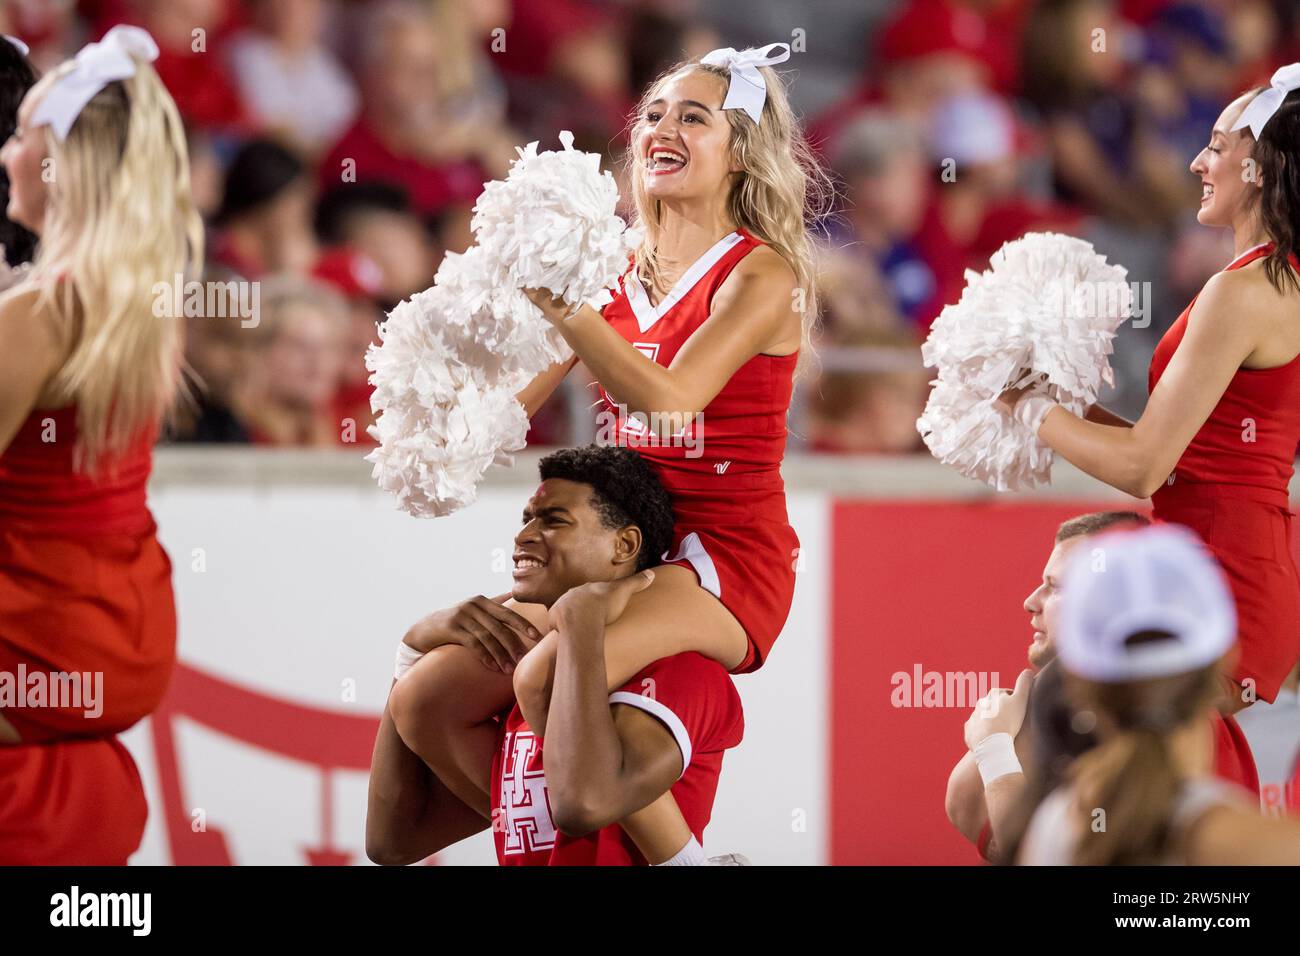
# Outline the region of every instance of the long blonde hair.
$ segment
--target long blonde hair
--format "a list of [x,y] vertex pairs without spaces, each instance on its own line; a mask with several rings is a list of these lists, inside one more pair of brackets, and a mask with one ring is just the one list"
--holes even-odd
[[[816,245],[808,229],[828,211],[834,190],[831,178],[813,155],[790,105],[783,80],[771,67],[760,68],[768,91],[759,124],[742,109],[724,110],[730,125],[730,160],[741,170],[733,182],[726,203],[732,221],[774,249],[792,268],[801,300],[791,304],[796,310],[802,305],[799,367],[803,369],[812,356],[811,336],[818,316]],[[645,111],[665,82],[688,71],[702,71],[715,77],[725,89],[731,78],[728,68],[686,60],[663,73],[648,89],[638,105],[626,158],[636,212],[635,224],[644,231],[644,241],[635,254],[635,272],[655,288],[664,288],[656,247],[662,224],[661,202],[650,198],[645,187],[645,174],[636,155],[636,128],[644,122]]]
[[[1071,857],[1075,865],[1157,865],[1170,854],[1174,808],[1183,783],[1170,749],[1171,734],[1197,720],[1204,720],[1219,691],[1217,664],[1186,673],[1126,683],[1098,683],[1067,675],[1069,694],[1080,710],[1093,712],[1109,731],[1099,746],[1077,758],[1068,775],[1076,787],[1079,805],[1088,811],[1080,819],[1080,834]],[[1106,826],[1095,833],[1091,814],[1100,808],[1106,812]],[[1159,636],[1164,632],[1145,632],[1135,637]]]
[[[52,379],[49,389],[59,403],[77,404],[78,437],[73,456],[79,470],[94,471],[100,458],[122,452],[171,410],[179,386],[183,341],[183,317],[154,317],[155,285],[174,285],[176,276],[196,277],[203,257],[203,226],[191,197],[189,164],[184,130],[175,104],[150,64],[137,59],[135,76],[110,83],[86,104],[63,142],[44,127],[51,170],[45,218],[30,280],[40,289],[36,307],[49,310],[73,338],[69,357]],[[39,98],[72,67],[69,61],[47,74],[28,95]]]

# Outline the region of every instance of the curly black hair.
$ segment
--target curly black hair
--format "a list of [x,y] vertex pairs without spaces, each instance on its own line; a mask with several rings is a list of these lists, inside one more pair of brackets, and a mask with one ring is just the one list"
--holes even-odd
[[[37,79],[35,70],[26,56],[11,43],[0,38],[0,142],[5,142],[12,136],[17,125],[17,115],[20,104]],[[10,183],[6,173],[0,168],[0,243],[5,247],[5,258],[12,267],[32,260],[38,239],[32,232],[8,219],[3,212],[8,203]]]
[[637,571],[656,565],[671,545],[674,517],[669,495],[645,459],[629,448],[591,444],[587,446],[560,450],[540,459],[539,472],[542,480],[556,478],[591,485],[593,489],[592,500],[605,528],[614,529],[635,525],[640,529],[643,540],[637,559]]

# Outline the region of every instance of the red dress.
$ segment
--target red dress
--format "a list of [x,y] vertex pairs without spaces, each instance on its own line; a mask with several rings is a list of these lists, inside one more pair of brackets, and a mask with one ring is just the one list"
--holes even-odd
[[[789,616],[800,543],[788,520],[780,467],[786,443],[786,422],[798,353],[785,356],[756,355],[740,367],[698,418],[671,439],[659,440],[602,388],[598,426],[601,439],[636,449],[651,464],[672,498],[676,519],[673,542],[664,562],[693,567],[703,587],[720,599],[743,626],[749,638],[749,651],[736,672],[750,672],[760,667]],[[624,277],[622,290],[604,310],[604,318],[629,342],[659,365],[669,366],[684,343],[709,316],[713,296],[737,264],[762,242],[740,229],[721,240],[690,267],[659,305],[652,305],[639,280],[631,271]]]
[[[0,681],[8,677],[9,698],[0,693],[0,712],[22,737],[22,746],[0,746],[0,862],[80,862],[123,863],[143,834],[145,797],[130,757],[113,736],[151,712],[163,697],[174,660],[176,620],[169,559],[157,540],[145,497],[154,434],[151,429],[126,453],[104,460],[95,478],[72,468],[77,434],[75,408],[33,411],[0,458]],[[14,697],[16,675],[26,675],[21,700]],[[31,691],[40,685],[48,689],[44,702]],[[95,834],[79,843],[68,834]]]
[[[1267,369],[1239,368],[1212,413],[1185,450],[1174,473],[1152,497],[1155,518],[1182,524],[1197,532],[1217,558],[1229,580],[1237,608],[1239,657],[1233,679],[1253,689],[1259,698],[1272,702],[1300,653],[1300,579],[1292,557],[1289,488],[1300,431],[1300,356],[1285,365]],[[1245,737],[1231,715],[1215,722],[1216,773],[1259,792],[1258,774]],[[1150,365],[1149,388],[1153,390],[1182,340],[1195,298],[1160,340]],[[1267,255],[1273,248],[1267,243],[1240,255],[1226,269],[1235,270]]]
[[[1155,518],[1176,522],[1194,529],[1218,558],[1229,580],[1237,606],[1240,656],[1234,676],[1238,682],[1253,686],[1258,697],[1271,702],[1300,654],[1300,579],[1292,557],[1289,489],[1300,432],[1300,360],[1300,356],[1285,365],[1267,369],[1239,368],[1212,413],[1185,450],[1172,476],[1152,497]],[[1188,306],[1166,333],[1156,348],[1150,367],[1149,385],[1153,390],[1183,338],[1192,306]],[[1270,244],[1246,252],[1226,268],[1237,269],[1270,253]]]

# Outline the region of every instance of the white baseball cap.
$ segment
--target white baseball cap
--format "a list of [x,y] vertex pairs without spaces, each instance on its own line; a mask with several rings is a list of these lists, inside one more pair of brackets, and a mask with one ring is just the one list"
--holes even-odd
[[[1075,551],[1064,574],[1061,619],[1057,639],[1058,655],[1065,669],[1081,677],[1106,684],[1183,674],[1210,665],[1235,644],[1237,624],[1234,601],[1221,568],[1196,535],[1179,525],[1161,524],[1138,530],[1112,532],[1091,538]],[[1164,631],[1172,635],[1169,640],[1129,643],[1130,636],[1145,631]]]

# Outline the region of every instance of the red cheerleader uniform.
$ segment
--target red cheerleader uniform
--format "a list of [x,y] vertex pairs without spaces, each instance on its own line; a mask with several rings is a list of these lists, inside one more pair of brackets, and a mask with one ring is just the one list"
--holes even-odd
[[[602,389],[598,422],[601,439],[634,448],[648,460],[672,498],[676,521],[671,550],[664,555],[665,563],[693,567],[703,587],[718,598],[746,629],[750,649],[736,672],[750,672],[760,667],[785,623],[792,603],[800,543],[788,520],[780,467],[786,443],[786,423],[798,355],[757,355],[741,366],[696,420],[672,438],[662,440],[624,410],[620,415],[617,398]],[[633,346],[659,365],[669,366],[684,343],[709,317],[713,296],[737,264],[762,242],[742,229],[721,239],[684,273],[662,302],[652,304],[638,277],[630,270],[617,297],[603,310],[604,318]]]
[[[1300,578],[1292,557],[1289,488],[1300,431],[1300,361],[1300,356],[1285,365],[1267,369],[1239,368],[1212,413],[1185,450],[1174,473],[1152,497],[1154,517],[1191,527],[1207,543],[1228,576],[1237,607],[1240,656],[1234,676],[1239,683],[1252,682],[1257,696],[1271,703],[1300,654]],[[1184,336],[1191,304],[1165,334],[1156,349],[1150,366],[1149,387],[1155,387]],[[1271,253],[1272,243],[1245,252],[1226,267],[1235,270]],[[1300,270],[1300,262],[1292,257],[1292,267]]]
[[[136,848],[143,831],[144,795],[129,756],[114,737],[154,710],[165,691],[175,657],[176,620],[169,559],[157,540],[145,497],[155,431],[151,429],[126,452],[103,460],[95,477],[72,468],[77,435],[75,408],[33,411],[0,458],[0,681],[8,680],[9,696],[0,695],[0,712],[22,737],[22,746],[0,746],[0,862],[70,862],[87,858],[70,848],[86,847],[89,833],[120,863]],[[54,693],[54,675],[81,676],[83,694]],[[47,689],[44,701],[30,692],[42,683]],[[19,675],[26,677],[17,700],[13,694]]]
[[[1174,473],[1152,497],[1154,518],[1190,526],[1205,542],[1224,569],[1235,599],[1240,653],[1233,678],[1253,690],[1258,697],[1271,703],[1300,654],[1300,578],[1292,557],[1289,488],[1300,431],[1300,360],[1299,356],[1285,365],[1267,369],[1239,368],[1211,414],[1182,455]],[[1216,722],[1216,773],[1259,792],[1258,774],[1245,737],[1232,716]],[[1149,368],[1149,390],[1154,388],[1182,340],[1195,298],[1160,340]],[[1272,244],[1265,244],[1243,253],[1225,268],[1238,269],[1272,252]],[[1292,267],[1300,270],[1300,263],[1292,256]]]

